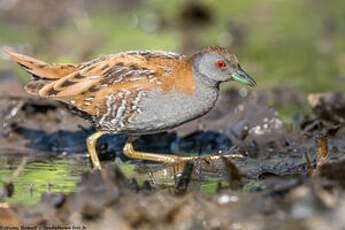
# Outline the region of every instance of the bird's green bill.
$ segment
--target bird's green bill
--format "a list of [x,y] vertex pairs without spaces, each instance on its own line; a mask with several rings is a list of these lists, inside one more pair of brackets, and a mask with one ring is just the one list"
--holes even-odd
[[239,67],[238,71],[232,73],[232,77],[234,80],[246,85],[248,85],[252,87],[256,86],[256,83],[254,79],[253,79],[246,73],[244,71],[241,67]]

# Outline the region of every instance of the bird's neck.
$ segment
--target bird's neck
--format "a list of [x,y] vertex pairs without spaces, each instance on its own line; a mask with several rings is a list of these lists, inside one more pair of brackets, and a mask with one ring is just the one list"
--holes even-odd
[[215,104],[219,94],[219,84],[213,84],[212,82],[208,82],[207,79],[199,78],[201,77],[196,77],[195,82],[196,89],[194,95],[194,96],[200,104],[201,107],[205,107],[203,108],[206,112],[207,111],[212,108]]

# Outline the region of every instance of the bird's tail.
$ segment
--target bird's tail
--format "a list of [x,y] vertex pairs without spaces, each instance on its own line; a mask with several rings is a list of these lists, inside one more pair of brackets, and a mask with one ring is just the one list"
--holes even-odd
[[7,50],[2,51],[7,55],[14,61],[18,63],[22,68],[33,76],[33,80],[26,84],[24,88],[28,93],[34,95],[38,95],[38,91],[43,87],[48,84],[61,78],[77,70],[77,66],[69,64],[55,64],[51,65],[47,63],[41,61],[28,56],[12,52]]

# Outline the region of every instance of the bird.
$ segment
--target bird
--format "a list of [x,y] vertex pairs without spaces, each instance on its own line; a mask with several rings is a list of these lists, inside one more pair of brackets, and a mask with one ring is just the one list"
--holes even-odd
[[[8,50],[3,51],[33,77],[24,87],[25,91],[32,95],[59,101],[66,104],[70,110],[89,120],[97,131],[86,139],[86,145],[94,170],[102,168],[96,149],[97,139],[106,134],[128,134],[128,139],[123,149],[123,154],[130,158],[160,162],[173,165],[176,173],[181,172],[185,161],[195,159],[195,156],[178,156],[171,154],[147,153],[134,150],[132,142],[139,136],[167,131],[204,115],[214,107],[218,97],[220,84],[224,82],[235,81],[252,87],[256,86],[256,82],[242,69],[236,56],[226,49],[221,47],[208,47],[200,50],[191,55],[184,55],[169,51],[149,50],[127,51],[111,54],[78,64],[51,64]],[[218,155],[213,155],[208,159],[219,159]]]

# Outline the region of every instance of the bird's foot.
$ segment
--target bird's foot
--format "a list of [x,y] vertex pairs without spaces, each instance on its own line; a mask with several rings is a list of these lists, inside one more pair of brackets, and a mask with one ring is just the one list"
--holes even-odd
[[174,159],[173,161],[167,162],[166,162],[165,166],[168,167],[173,167],[175,176],[180,176],[184,170],[185,162],[190,161],[203,161],[207,163],[209,163],[216,160],[220,160],[223,157],[229,159],[242,159],[244,155],[240,154],[226,154],[224,155],[216,155],[196,156],[181,156],[171,155]]

